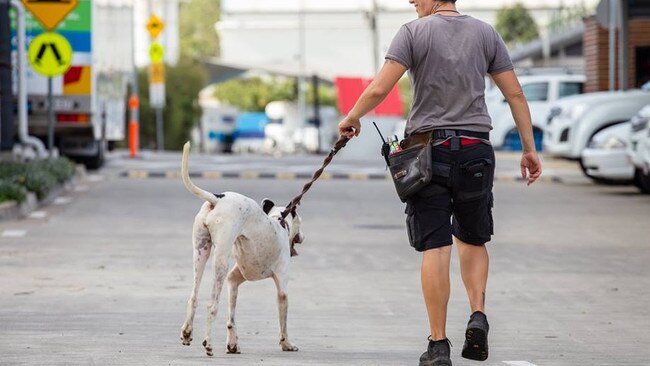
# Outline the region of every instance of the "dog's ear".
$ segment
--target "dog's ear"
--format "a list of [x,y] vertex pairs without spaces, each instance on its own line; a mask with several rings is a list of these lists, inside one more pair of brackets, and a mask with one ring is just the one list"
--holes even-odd
[[262,206],[264,213],[268,214],[270,211],[275,205],[276,204],[269,199],[265,198],[262,202]]

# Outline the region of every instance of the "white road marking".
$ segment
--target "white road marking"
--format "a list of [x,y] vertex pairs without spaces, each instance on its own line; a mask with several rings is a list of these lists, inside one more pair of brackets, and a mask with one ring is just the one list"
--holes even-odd
[[536,366],[536,365],[526,361],[502,361],[506,364],[513,366]]
[[88,186],[82,185],[78,185],[74,187],[74,191],[77,192],[83,192],[88,191]]
[[23,237],[26,235],[26,231],[24,230],[4,230],[2,233],[2,237]]
[[58,197],[52,202],[56,205],[64,205],[69,203],[73,200],[72,199],[71,197],[63,196],[62,197]]
[[28,215],[29,218],[36,219],[43,219],[48,216],[46,211],[34,211]]
[[104,180],[106,178],[102,175],[94,174],[87,176],[88,181],[93,182],[99,182]]

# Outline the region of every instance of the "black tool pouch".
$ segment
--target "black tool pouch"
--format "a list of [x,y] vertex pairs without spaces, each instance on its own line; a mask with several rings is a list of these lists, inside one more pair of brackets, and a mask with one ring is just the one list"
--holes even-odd
[[429,184],[432,178],[432,147],[431,142],[420,145],[416,145],[390,155],[386,154],[387,148],[382,147],[382,154],[387,161],[388,167],[398,195],[402,202],[406,202],[407,198],[414,194],[424,187]]

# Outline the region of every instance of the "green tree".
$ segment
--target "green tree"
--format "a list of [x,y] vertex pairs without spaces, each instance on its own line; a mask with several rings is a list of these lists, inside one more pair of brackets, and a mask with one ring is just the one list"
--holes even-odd
[[[221,101],[237,108],[241,111],[250,112],[263,112],[267,104],[273,101],[296,101],[297,99],[295,83],[294,79],[280,78],[267,78],[253,77],[251,78],[234,79],[225,82],[218,85],[215,91],[215,97]],[[321,105],[336,105],[336,98],[334,90],[332,86],[320,85],[318,89],[319,100]],[[313,103],[314,99],[314,88],[310,83],[306,92],[307,103]]]
[[182,58],[201,59],[207,57],[215,57],[219,55],[219,42],[218,35],[215,29],[215,24],[220,18],[220,0],[192,0],[188,2],[181,2],[179,18],[180,52]]
[[537,24],[523,4],[517,3],[511,7],[505,7],[497,11],[495,28],[497,31],[508,45],[514,45],[520,43],[524,43],[535,39],[539,36]]

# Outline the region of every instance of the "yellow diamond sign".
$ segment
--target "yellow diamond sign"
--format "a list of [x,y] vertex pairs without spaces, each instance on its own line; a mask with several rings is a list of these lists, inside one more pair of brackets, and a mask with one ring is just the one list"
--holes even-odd
[[50,31],[54,30],[59,23],[78,5],[78,0],[22,0],[23,4],[43,26],[46,30]]
[[149,19],[146,25],[146,27],[150,35],[153,39],[157,38],[164,28],[164,23],[160,18],[155,15],[152,15]]
[[60,35],[52,32],[46,32],[36,37],[30,44],[28,50],[28,59],[30,64],[35,71],[40,74],[47,77],[52,77],[60,75],[66,72],[71,67],[73,52],[71,46],[67,39]]

